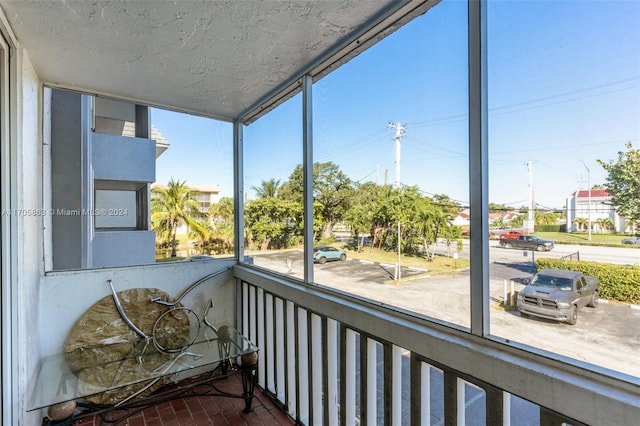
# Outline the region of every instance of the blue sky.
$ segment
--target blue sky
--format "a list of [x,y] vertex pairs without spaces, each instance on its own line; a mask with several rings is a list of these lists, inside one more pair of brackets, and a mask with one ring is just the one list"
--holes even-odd
[[[490,201],[520,206],[528,203],[528,177],[526,161],[533,161],[533,180],[536,202],[541,206],[561,208],[567,195],[581,187],[586,189],[587,173],[583,162],[590,168],[592,184],[603,183],[607,174],[595,161],[614,159],[628,140],[640,148],[640,1],[489,1],[488,59],[490,168]],[[385,182],[394,182],[394,131],[386,126],[391,121],[406,125],[401,151],[401,183],[418,186],[426,194],[444,193],[466,205],[468,201],[468,164],[466,17],[466,2],[446,0],[314,85],[314,161],[335,161],[353,180]],[[223,195],[232,195],[232,133],[230,124],[154,110],[152,121],[171,142],[171,148],[158,159],[157,179],[162,182],[174,177],[192,184],[219,184]],[[268,115],[245,128],[245,182],[247,189],[273,177],[284,182],[302,158],[300,96],[296,96]]]

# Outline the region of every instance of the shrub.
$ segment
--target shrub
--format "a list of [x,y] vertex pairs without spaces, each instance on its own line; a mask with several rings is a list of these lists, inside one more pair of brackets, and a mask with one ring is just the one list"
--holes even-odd
[[600,296],[606,299],[622,302],[633,303],[640,303],[640,267],[634,266],[615,265],[595,262],[574,261],[568,260],[545,258],[541,258],[536,260],[536,266],[537,270],[548,268],[555,268],[581,272],[587,275],[598,277],[600,280]]
[[566,225],[545,225],[539,224],[541,225],[535,225],[534,230],[536,232],[566,232]]

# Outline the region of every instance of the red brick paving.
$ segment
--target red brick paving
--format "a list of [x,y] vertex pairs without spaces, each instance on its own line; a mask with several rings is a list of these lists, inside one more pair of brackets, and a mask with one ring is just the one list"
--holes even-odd
[[[271,400],[260,388],[256,387],[255,394],[252,405],[252,412],[244,413],[244,403],[243,399],[214,396],[190,397],[166,402],[146,409],[120,422],[118,426],[231,426],[260,425],[266,426],[295,425],[294,421]],[[75,422],[73,426],[100,426],[100,418],[96,416],[92,418],[85,418]],[[228,378],[229,384],[224,389],[241,390],[241,384],[239,374]]]

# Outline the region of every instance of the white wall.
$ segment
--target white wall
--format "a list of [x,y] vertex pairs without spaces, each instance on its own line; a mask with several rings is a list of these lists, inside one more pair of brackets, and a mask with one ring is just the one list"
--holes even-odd
[[38,299],[40,280],[44,269],[43,258],[43,216],[34,213],[42,210],[42,175],[41,122],[39,108],[41,93],[40,82],[25,51],[18,49],[16,59],[19,72],[17,79],[17,155],[17,183],[11,187],[16,191],[17,223],[17,283],[16,287],[18,306],[13,307],[17,310],[17,323],[12,326],[18,328],[17,341],[13,349],[17,355],[18,371],[19,406],[18,411],[21,415],[20,424],[34,424],[33,414],[25,413],[27,392],[30,380],[36,370],[39,359],[40,328],[38,322],[38,307],[40,303]]
[[[15,281],[3,283],[11,286],[16,295],[13,307],[15,313],[9,325],[15,336],[11,348],[15,382],[11,387],[13,398],[3,397],[3,410],[11,411],[2,417],[13,419],[10,424],[19,425],[40,424],[44,415],[42,411],[27,412],[28,399],[42,357],[59,352],[69,330],[78,317],[97,300],[110,293],[106,279],[111,279],[118,290],[137,287],[157,287],[176,297],[193,281],[212,272],[226,268],[235,263],[233,259],[217,262],[208,261],[153,265],[138,267],[44,273],[45,224],[50,224],[49,220],[36,212],[43,211],[44,200],[47,196],[43,187],[43,157],[48,153],[42,138],[41,106],[43,102],[42,85],[25,51],[18,47],[13,58],[14,64],[15,103],[13,140],[15,156],[15,181],[11,182],[11,191],[15,201],[16,216],[12,218],[15,224],[15,251],[10,253],[15,263]],[[216,301],[216,307],[210,317],[210,321],[234,323],[235,317],[235,296],[232,275],[228,272],[205,282],[184,299],[183,304],[202,312],[207,301],[212,298]]]
[[[39,214],[25,214],[29,212],[44,211],[43,166],[43,156],[47,155],[41,132],[42,127],[41,106],[43,102],[42,85],[25,51],[18,48],[13,59],[17,63],[15,79],[16,86],[15,137],[15,151],[16,181],[10,186],[15,196],[15,208],[24,214],[16,214],[16,247],[15,256],[17,280],[13,283],[17,302],[15,320],[11,326],[15,331],[16,339],[12,348],[13,362],[16,367],[16,394],[11,407],[4,407],[13,411],[14,424],[24,425],[41,424],[44,411],[26,412],[28,401],[41,358],[60,351],[68,332],[79,316],[95,302],[111,292],[106,279],[111,279],[117,290],[141,287],[158,288],[177,298],[189,284],[208,274],[232,266],[235,260],[166,263],[157,265],[92,270],[45,273],[44,255],[46,218]],[[214,299],[216,306],[209,317],[209,321],[235,323],[235,291],[231,272],[228,271],[201,284],[183,300],[183,304],[192,308],[199,314],[203,311],[208,300]]]

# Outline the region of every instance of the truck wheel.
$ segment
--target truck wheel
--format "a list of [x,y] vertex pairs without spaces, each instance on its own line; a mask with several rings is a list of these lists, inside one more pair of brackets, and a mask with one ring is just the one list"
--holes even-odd
[[544,251],[545,249],[544,245],[538,245],[536,248],[537,251]]
[[592,295],[590,300],[588,304],[586,305],[589,307],[595,308],[598,306],[599,300],[599,296],[598,292],[594,292]]
[[576,307],[577,306],[573,306],[571,311],[567,318],[567,320],[566,322],[570,325],[574,325],[577,323],[578,315],[578,311]]
[[505,243],[504,246],[504,248],[508,249],[512,248],[512,244],[510,243]]

